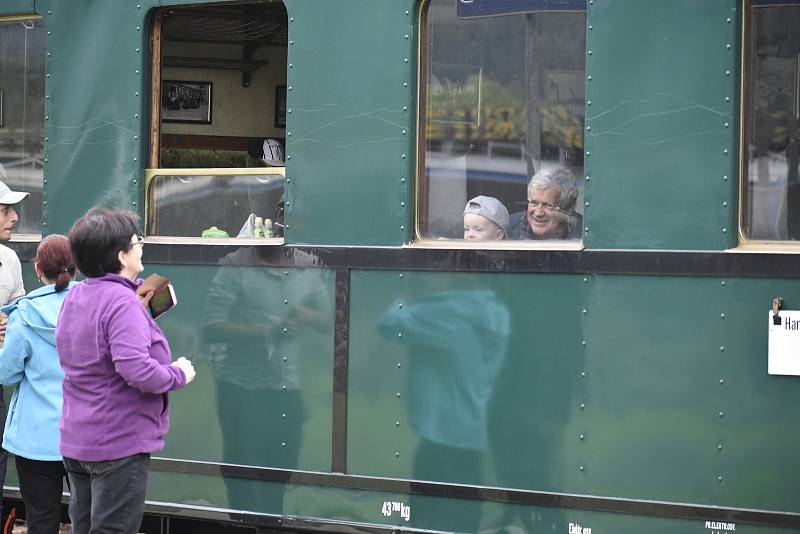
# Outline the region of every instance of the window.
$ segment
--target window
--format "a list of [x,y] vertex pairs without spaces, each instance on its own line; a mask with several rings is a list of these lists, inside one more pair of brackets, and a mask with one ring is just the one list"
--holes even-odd
[[[559,2],[559,11],[547,10],[548,3],[531,1],[519,2],[431,0],[424,6],[421,63],[421,120],[418,219],[417,231],[421,239],[494,239],[501,235],[511,239],[580,240],[582,235],[582,191],[585,66],[585,2]],[[480,196],[492,198],[479,199],[467,206],[467,202]]]
[[745,90],[744,137],[743,155],[744,169],[742,214],[741,229],[746,240],[800,241],[800,177],[798,173],[800,150],[800,2],[782,2],[790,5],[766,5],[766,2],[753,1],[749,10],[747,70],[749,74]]
[[272,237],[282,237],[283,196],[285,179],[283,150],[286,124],[286,84],[288,16],[283,2],[170,8],[159,12],[154,25],[153,51],[158,60],[153,76],[154,128],[153,149],[146,181],[146,231],[148,236],[193,237],[266,237],[272,224]]
[[44,150],[44,93],[45,45],[44,32],[41,20],[35,19],[0,20],[0,179],[13,189],[31,192],[30,196],[16,207],[20,218],[16,228],[16,234],[41,234],[42,221],[43,156]]

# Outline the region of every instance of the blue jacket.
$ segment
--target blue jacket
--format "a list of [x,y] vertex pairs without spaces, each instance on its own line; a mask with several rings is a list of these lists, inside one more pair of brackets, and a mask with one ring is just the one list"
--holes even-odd
[[18,384],[12,396],[6,420],[2,447],[15,455],[34,460],[57,461],[62,459],[59,450],[59,423],[62,407],[62,384],[63,374],[55,348],[55,329],[62,303],[69,288],[56,294],[54,285],[47,285],[31,292],[13,303],[3,307],[1,311],[9,316],[6,339],[0,355],[0,381],[4,385]]

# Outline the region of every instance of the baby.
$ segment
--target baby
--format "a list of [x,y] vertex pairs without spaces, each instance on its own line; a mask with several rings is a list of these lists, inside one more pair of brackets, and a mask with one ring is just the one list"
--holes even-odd
[[506,231],[509,221],[509,213],[503,204],[494,197],[478,196],[469,201],[464,210],[464,240],[501,240],[506,238]]

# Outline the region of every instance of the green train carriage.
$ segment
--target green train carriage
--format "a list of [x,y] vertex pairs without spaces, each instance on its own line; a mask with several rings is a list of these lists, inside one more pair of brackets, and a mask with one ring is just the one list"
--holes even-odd
[[[394,0],[205,2],[4,0],[0,5],[0,170],[11,187],[31,191],[12,247],[29,263],[41,235],[67,231],[76,218],[96,204],[134,210],[144,218],[146,268],[172,278],[181,304],[160,320],[174,353],[192,358],[199,372],[195,383],[171,396],[171,427],[166,449],[152,459],[144,532],[259,530],[525,532],[790,532],[800,528],[797,377],[768,373],[768,342],[773,302],[800,310],[797,185],[800,68],[796,1],[656,0]],[[513,212],[525,212],[527,181],[538,169],[564,167],[576,175],[580,240],[468,242],[460,238],[464,203],[475,195],[496,196]],[[285,147],[285,166],[265,166],[258,152],[270,138]],[[273,237],[256,236],[256,218],[273,221]],[[11,475],[4,496],[19,498]]]

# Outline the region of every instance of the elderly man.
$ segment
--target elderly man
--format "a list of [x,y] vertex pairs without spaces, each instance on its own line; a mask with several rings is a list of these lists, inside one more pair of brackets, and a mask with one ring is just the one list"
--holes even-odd
[[[12,249],[0,243],[0,306],[7,304],[25,294],[19,258]],[[6,242],[10,240],[19,218],[18,214],[14,206],[27,197],[30,193],[13,191],[4,183],[0,181],[0,242]],[[0,448],[0,489],[4,483],[7,463],[7,452]],[[6,406],[2,394],[2,386],[0,386],[0,441],[2,441],[2,423],[5,419]],[[5,337],[7,317],[3,314],[0,318],[0,348]],[[5,523],[5,513],[3,519]]]
[[530,179],[527,190],[527,211],[515,213],[511,218],[509,235],[511,239],[551,240],[558,239],[581,239],[582,216],[574,210],[579,192],[576,180],[569,170],[561,168],[550,168],[540,170]]

